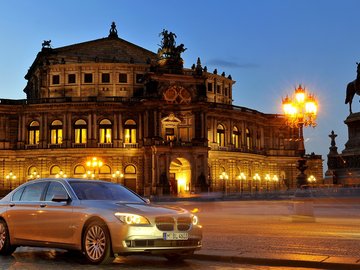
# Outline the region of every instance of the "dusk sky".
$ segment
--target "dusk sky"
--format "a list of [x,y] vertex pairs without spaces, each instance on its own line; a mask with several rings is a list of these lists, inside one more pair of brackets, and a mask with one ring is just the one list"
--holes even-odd
[[[170,1],[126,0],[76,1],[72,0],[52,1],[5,0],[0,2],[1,15],[0,20],[0,98],[11,99],[25,99],[23,90],[26,84],[24,76],[40,50],[43,40],[51,40],[51,46],[55,48],[100,38],[107,37],[112,20],[116,22],[119,37],[156,53],[160,43],[159,34],[164,28],[177,34],[177,44],[183,43],[187,49],[183,54],[184,66],[190,68],[199,56],[202,63],[211,73],[216,67],[220,75],[224,71],[226,76],[230,74],[236,82],[233,89],[233,104],[257,110],[266,113],[282,113],[281,103],[282,97],[293,94],[295,87],[301,84],[318,98],[319,104],[318,127],[305,129],[306,153],[314,152],[323,155],[325,174],[327,156],[331,144],[328,135],[333,129],[338,135],[336,140],[339,152],[343,151],[347,136],[347,128],[344,122],[349,113],[348,106],[344,104],[346,84],[356,78],[356,62],[360,62],[360,26],[359,21],[360,1],[356,0],[287,0],[181,1]],[[359,96],[355,96],[353,103],[353,112],[360,112]]]

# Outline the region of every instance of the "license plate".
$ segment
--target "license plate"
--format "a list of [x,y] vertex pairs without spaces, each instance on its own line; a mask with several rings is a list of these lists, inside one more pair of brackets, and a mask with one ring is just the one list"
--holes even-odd
[[188,238],[188,233],[163,233],[163,239],[166,240],[187,240]]

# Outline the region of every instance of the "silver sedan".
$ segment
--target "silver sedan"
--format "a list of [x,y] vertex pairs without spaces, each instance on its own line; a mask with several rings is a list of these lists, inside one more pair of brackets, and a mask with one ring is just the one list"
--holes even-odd
[[121,185],[97,180],[65,179],[44,179],[27,182],[11,192],[0,201],[0,255],[9,255],[19,246],[33,246],[58,248],[81,251],[89,262],[94,264],[107,263],[111,262],[115,256],[145,253],[161,254],[168,258],[177,260],[192,254],[197,250],[201,248],[202,230],[197,216],[181,208],[169,207],[162,207],[151,203]]

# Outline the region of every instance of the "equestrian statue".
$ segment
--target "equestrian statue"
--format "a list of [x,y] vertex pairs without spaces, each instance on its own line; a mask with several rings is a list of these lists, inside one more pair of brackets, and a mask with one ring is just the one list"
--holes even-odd
[[357,66],[357,78],[353,81],[347,84],[345,104],[348,104],[349,102],[349,110],[351,115],[352,113],[352,101],[354,97],[355,94],[360,95],[360,63],[356,62]]

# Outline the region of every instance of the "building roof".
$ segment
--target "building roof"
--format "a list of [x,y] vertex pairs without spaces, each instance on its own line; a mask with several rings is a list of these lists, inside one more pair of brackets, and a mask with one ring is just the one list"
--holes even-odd
[[149,64],[152,62],[157,60],[157,54],[120,38],[115,34],[110,31],[110,33],[108,37],[70,45],[57,48],[51,48],[50,41],[44,41],[42,50],[38,54],[25,77],[26,79],[30,77],[32,73],[39,66],[43,64],[78,63],[94,62],[109,63],[124,63],[145,64]]

